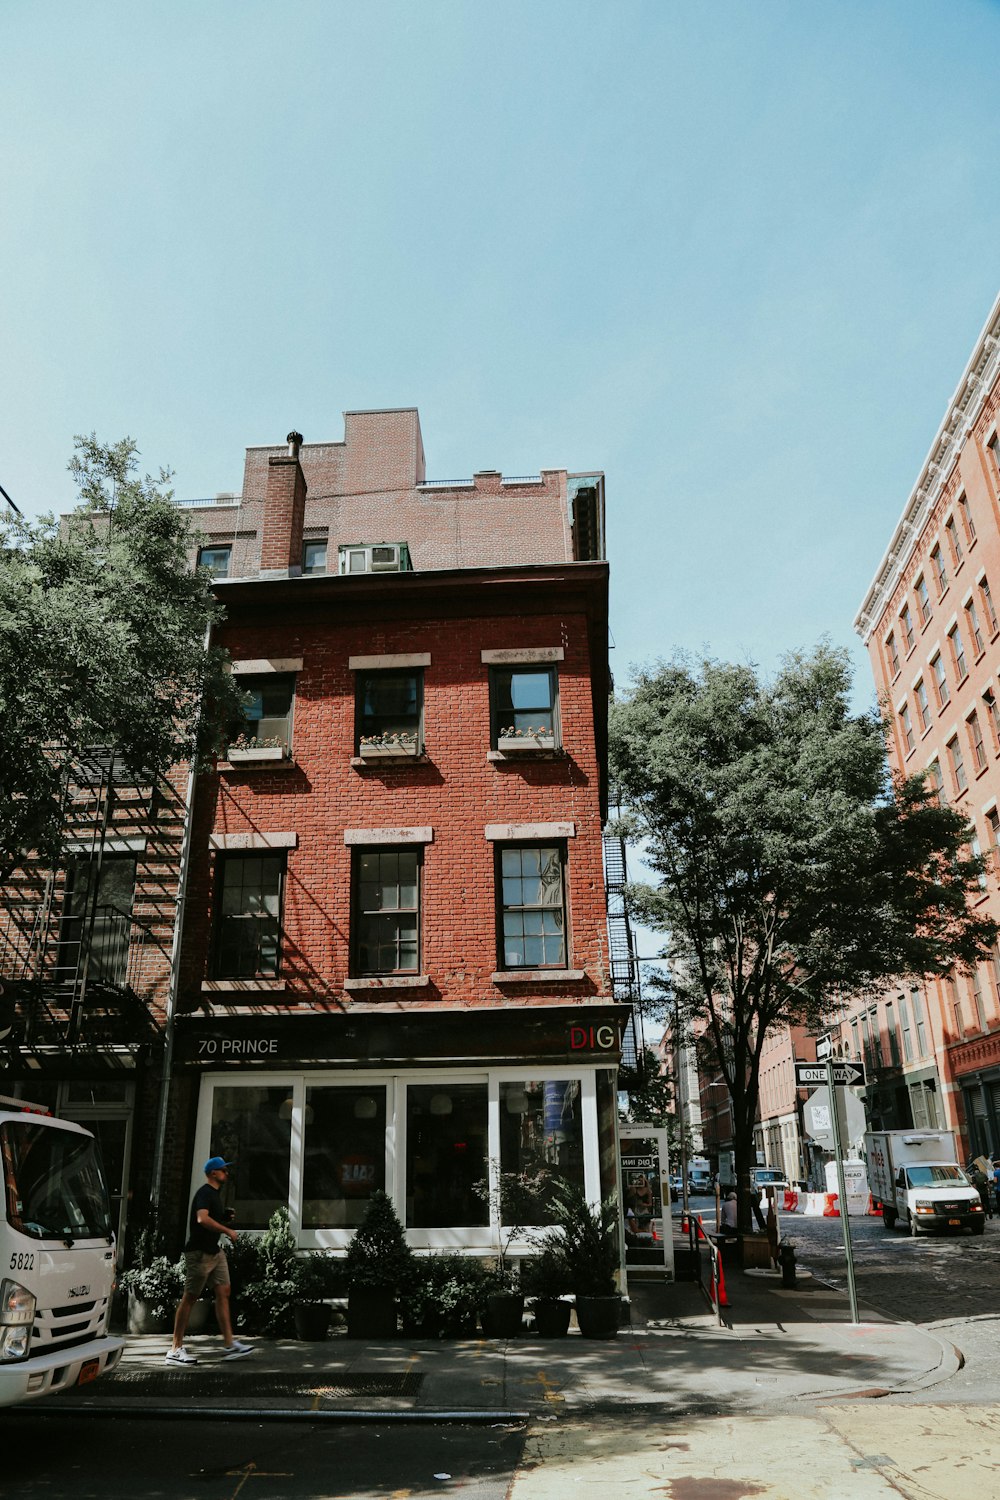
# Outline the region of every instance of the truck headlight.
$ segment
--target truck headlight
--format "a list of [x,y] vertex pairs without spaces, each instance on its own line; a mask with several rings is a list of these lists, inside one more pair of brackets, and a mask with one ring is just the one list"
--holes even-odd
[[32,1325],[34,1320],[36,1303],[35,1295],[24,1286],[10,1279],[4,1279],[0,1286],[0,1361],[24,1359],[28,1353]]
[[934,1214],[934,1206],[933,1202],[919,1200],[914,1204],[915,1210],[918,1214]]
[[982,1203],[979,1199],[968,1204],[968,1210],[973,1213],[978,1212],[982,1213],[984,1211]]

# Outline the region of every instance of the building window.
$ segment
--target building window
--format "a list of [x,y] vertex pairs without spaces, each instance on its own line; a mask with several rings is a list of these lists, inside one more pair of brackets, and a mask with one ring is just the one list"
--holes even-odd
[[885,647],[891,671],[891,674],[894,678],[900,672],[900,662],[894,634],[891,630],[885,640]]
[[907,652],[913,649],[915,639],[911,612],[907,603],[901,610],[900,621]]
[[229,577],[231,558],[231,545],[222,546],[207,546],[199,549],[197,563],[199,568],[205,569],[212,578],[219,579]]
[[979,1030],[985,1032],[988,1028],[985,1005],[978,965],[972,972],[971,983],[976,1019]]
[[357,747],[399,744],[402,749],[412,749],[419,753],[422,748],[422,721],[423,673],[421,669],[405,668],[397,670],[358,671],[356,675],[356,709]]
[[956,788],[959,794],[967,788],[967,777],[960,745],[957,736],[948,742],[947,748],[952,772]]
[[303,544],[303,550],[302,571],[303,575],[318,575],[325,574],[327,570],[327,540],[306,540]]
[[492,746],[496,749],[502,740],[513,738],[541,739],[554,745],[558,742],[558,707],[557,674],[555,667],[533,666],[521,668],[490,668],[490,683],[492,719]]
[[988,843],[991,852],[1000,851],[1000,812],[995,805],[987,812],[986,816],[989,833]]
[[583,1130],[581,1112],[581,1087],[578,1079],[535,1079],[523,1081],[501,1081],[499,1097],[500,1146],[500,1172],[532,1179],[540,1185],[536,1190],[529,1189],[516,1222],[526,1225],[549,1224],[553,1218],[546,1205],[550,1197],[547,1187],[556,1178],[584,1188]]
[[894,1005],[891,999],[886,1002],[885,1010],[886,1020],[886,1030],[889,1048],[890,1065],[897,1068],[900,1064],[900,1058],[899,1041],[897,1032]]
[[357,976],[400,974],[416,974],[419,970],[419,880],[422,850],[414,848],[392,849],[354,850],[354,919],[352,930],[354,938],[353,973]]
[[983,701],[987,714],[995,749],[1000,749],[1000,706],[992,689],[987,689],[983,694]]
[[563,875],[564,851],[561,846],[526,845],[522,846],[496,846],[497,878],[500,895],[498,947],[502,956],[501,967],[507,970],[566,967],[566,930]]
[[930,555],[939,596],[943,596],[947,588],[948,580],[940,545],[935,545]]
[[292,715],[295,684],[295,674],[266,674],[237,678],[240,689],[245,695],[243,719],[238,728],[237,743],[248,748],[280,747],[286,756],[291,753]]
[[934,674],[936,691],[939,707],[943,709],[950,700],[950,692],[944,662],[939,652],[934,657],[930,664]]
[[943,791],[943,779],[939,761],[935,759],[928,767],[926,773],[926,784],[929,795],[936,802],[940,802]]
[[915,744],[915,739],[908,705],[904,703],[899,710],[900,723],[907,754],[913,751]]
[[303,1118],[302,1227],[354,1229],[360,1224],[372,1193],[386,1188],[386,1089],[384,1084],[314,1085],[306,1084]]
[[959,683],[963,681],[968,674],[964,649],[959,629],[957,625],[948,632],[948,638],[952,653],[953,662]]
[[967,540],[970,545],[976,540],[976,531],[967,497],[964,493],[959,496],[958,504]]
[[74,860],[68,868],[66,891],[59,932],[56,977],[63,982],[72,981],[80,972],[86,957],[88,982],[119,987],[126,981],[137,861],[133,856],[105,855],[98,868],[97,861],[84,857]]
[[218,979],[274,978],[278,976],[280,965],[280,936],[285,863],[284,855],[219,855],[213,974]]
[[480,1187],[488,1177],[488,1086],[484,1083],[458,1083],[445,1080],[429,1084],[409,1084],[406,1089],[406,1228],[439,1228],[484,1227],[489,1223],[489,1204]]
[[930,620],[932,611],[930,597],[925,578],[922,574],[916,581],[915,587],[922,623],[926,624]]
[[[973,857],[977,860],[982,860],[982,848],[977,834],[973,833],[970,839],[969,844],[970,851]],[[980,890],[984,892],[987,890],[987,877],[984,867],[978,874],[977,879]]]
[[965,611],[970,632],[975,648],[975,655],[980,656],[984,650],[984,643],[977,611],[974,600],[970,600],[965,607]]
[[995,432],[989,440],[987,444],[987,449],[990,456],[993,470],[994,480],[1000,482],[1000,446],[998,446],[998,438]]
[[984,575],[979,584],[980,597],[983,605],[989,631],[991,636],[996,634],[998,629],[998,621],[992,598],[989,584],[987,579]]
[[962,1004],[954,975],[948,975],[945,980],[948,996],[948,1004],[954,1017],[955,1036],[962,1038],[965,1034],[965,1028]]
[[216,1084],[213,1091],[210,1144],[206,1154],[219,1155],[235,1164],[222,1191],[225,1207],[234,1209],[240,1229],[265,1229],[276,1208],[288,1205],[290,1198],[291,1113],[285,1106],[289,1091],[286,1085],[227,1086]]
[[954,518],[949,518],[945,525],[945,529],[948,539],[953,563],[956,570],[961,566],[964,555]]
[[977,772],[985,769],[987,764],[987,756],[981,728],[977,713],[974,710],[967,720],[967,725],[975,768]]
[[926,1055],[927,1050],[926,1029],[923,1002],[923,998],[919,988],[914,986],[911,990],[911,996],[916,1032],[918,1055],[922,1057]]
[[931,726],[931,713],[928,696],[925,684],[922,678],[916,683],[915,692],[922,727],[925,731]]
[[908,1062],[913,1060],[913,1049],[909,1010],[905,997],[900,994],[899,999],[899,1006],[902,1036],[904,1061]]

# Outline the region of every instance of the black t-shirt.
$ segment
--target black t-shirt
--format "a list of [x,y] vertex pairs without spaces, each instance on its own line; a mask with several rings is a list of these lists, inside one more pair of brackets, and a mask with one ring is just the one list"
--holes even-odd
[[220,1235],[218,1231],[209,1228],[198,1223],[197,1216],[200,1210],[207,1209],[209,1216],[218,1222],[224,1222],[224,1211],[221,1196],[217,1189],[207,1183],[198,1189],[192,1201],[189,1228],[189,1236],[184,1248],[190,1251],[197,1251],[207,1255],[218,1252]]

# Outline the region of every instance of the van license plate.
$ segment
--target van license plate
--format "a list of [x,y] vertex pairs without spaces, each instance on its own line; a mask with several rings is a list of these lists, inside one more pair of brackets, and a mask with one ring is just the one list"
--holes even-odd
[[960,1227],[962,1220],[957,1218],[953,1218],[948,1220],[949,1227]]
[[88,1383],[96,1379],[99,1373],[100,1367],[100,1362],[98,1358],[86,1361],[82,1366],[78,1378],[78,1384],[81,1385]]

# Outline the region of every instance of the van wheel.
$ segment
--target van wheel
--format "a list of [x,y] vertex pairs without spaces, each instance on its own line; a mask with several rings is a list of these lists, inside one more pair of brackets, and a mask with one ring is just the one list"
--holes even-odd
[[973,1235],[983,1236],[985,1229],[985,1220],[981,1220],[971,1224],[971,1231]]
[[917,1219],[915,1214],[910,1213],[909,1218],[909,1233],[912,1238],[917,1238],[919,1233]]
[[883,1207],[882,1214],[884,1226],[887,1230],[893,1230],[895,1226],[897,1218],[897,1212],[893,1209]]

